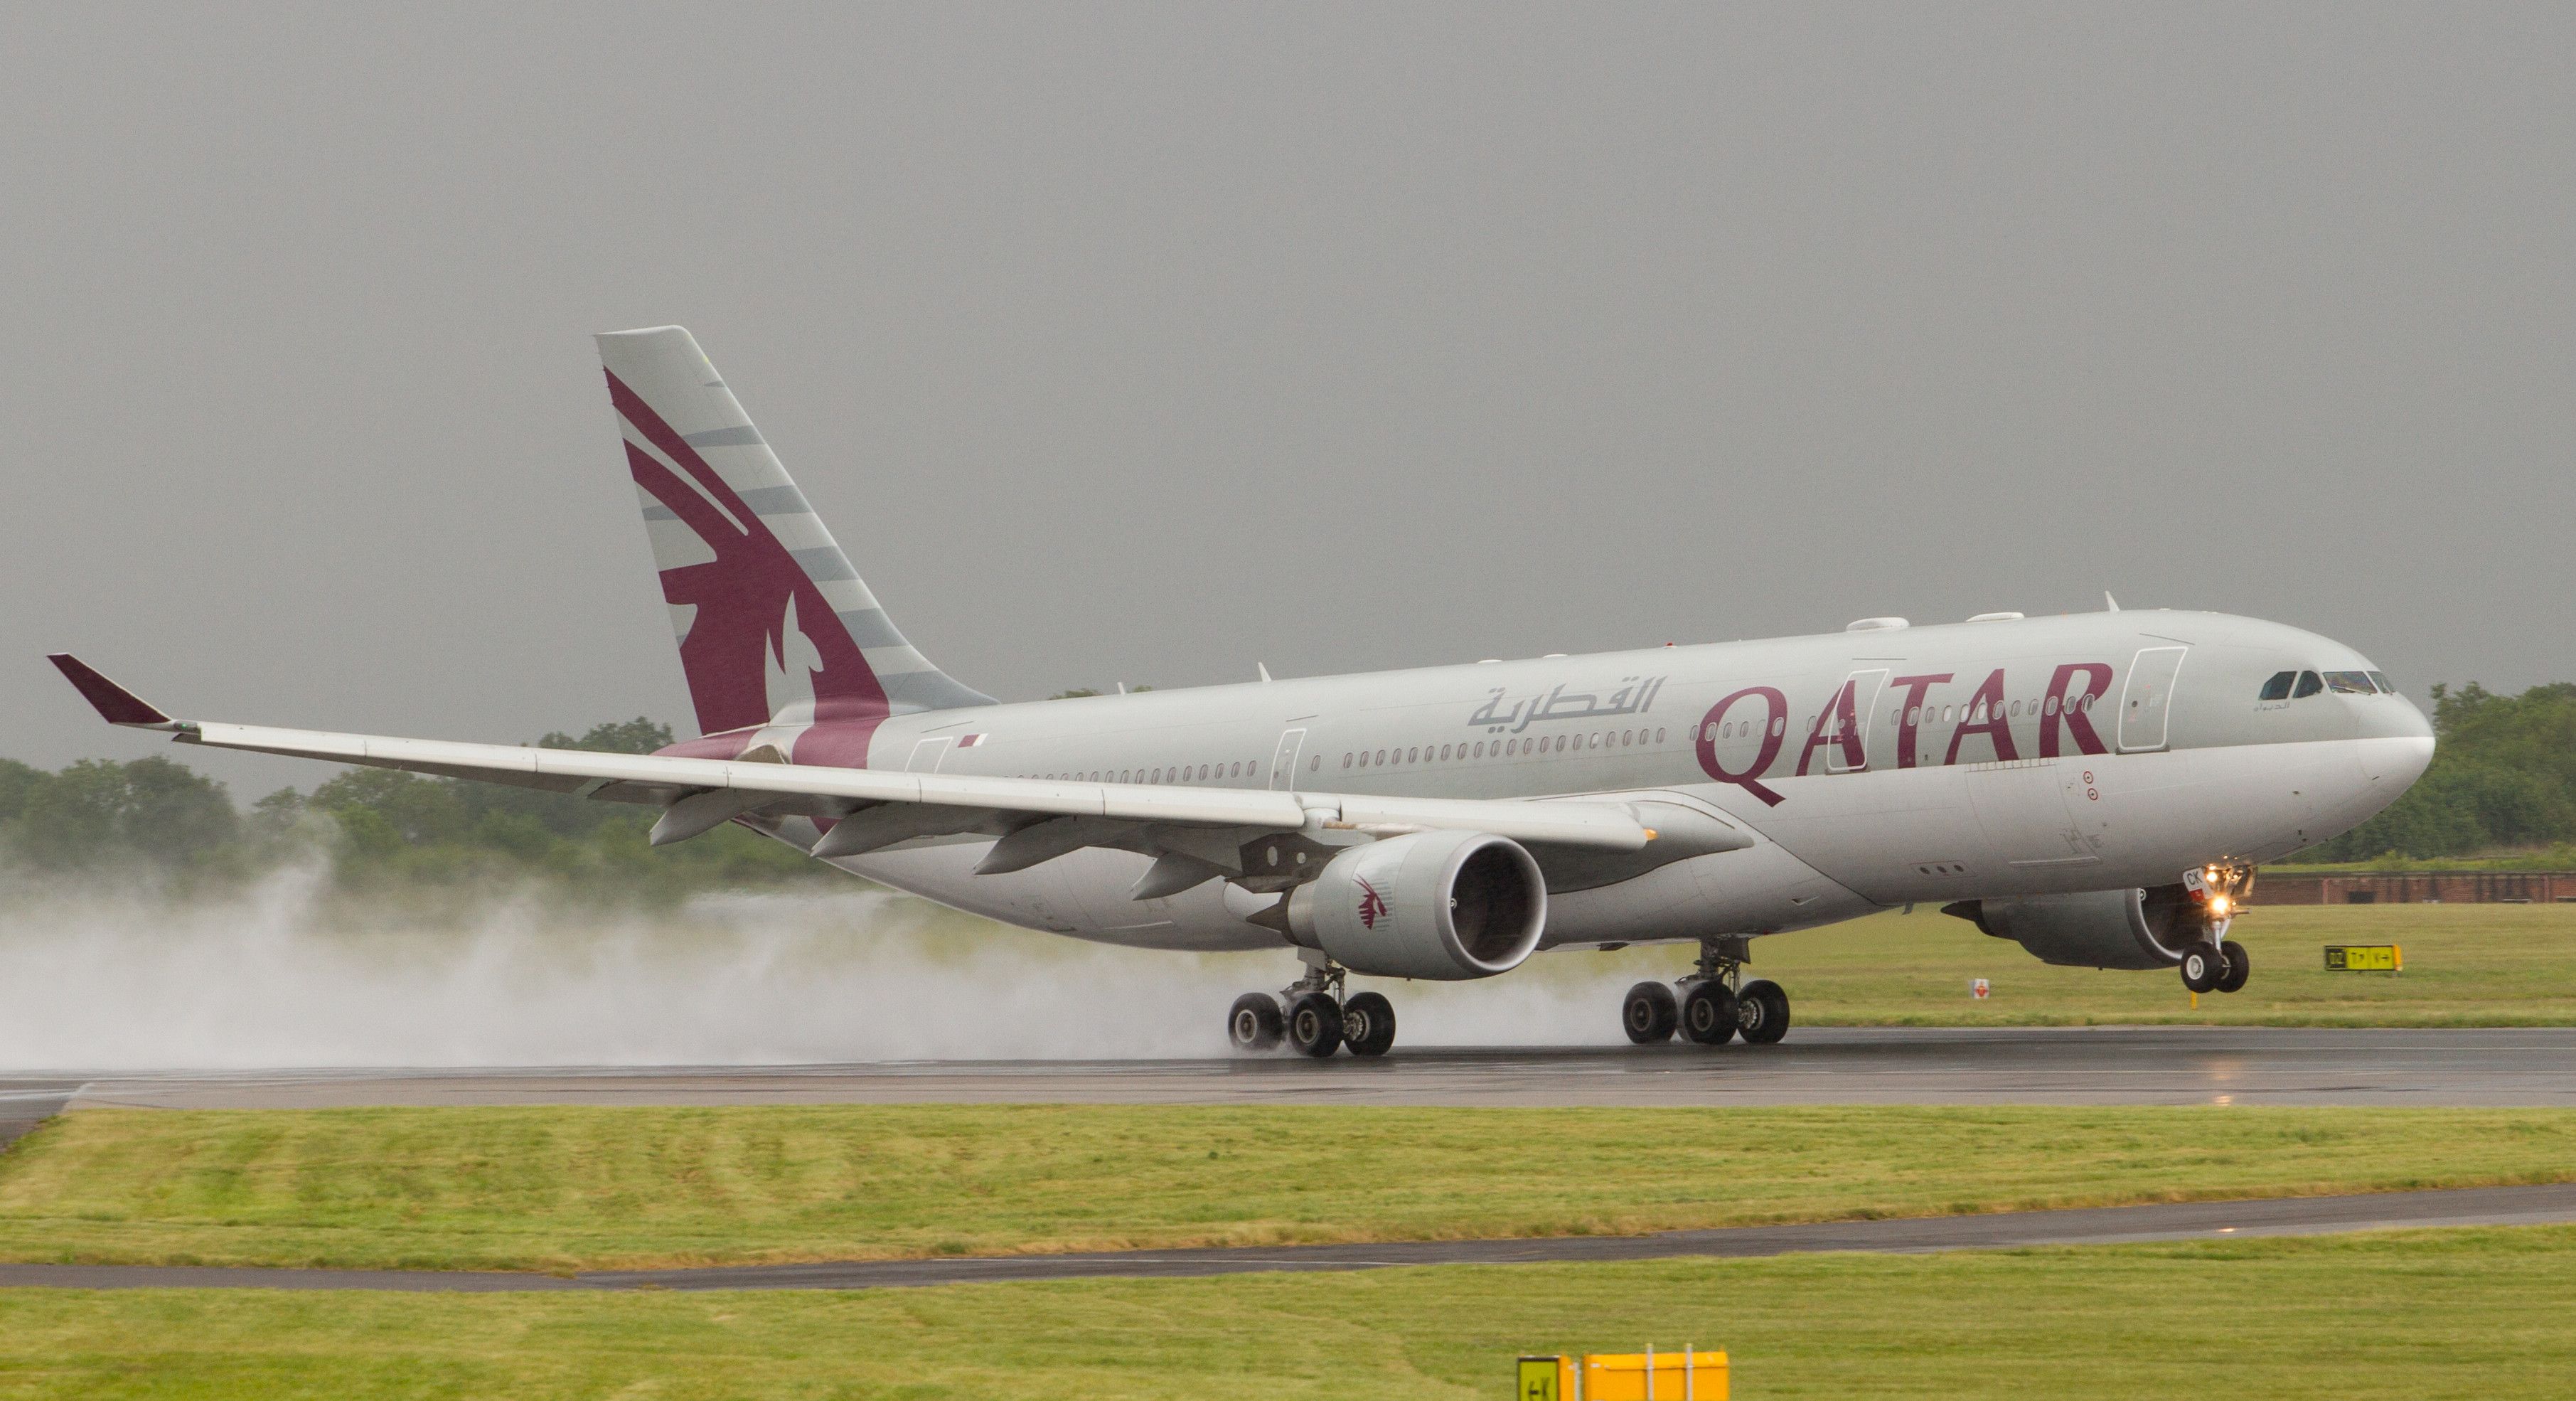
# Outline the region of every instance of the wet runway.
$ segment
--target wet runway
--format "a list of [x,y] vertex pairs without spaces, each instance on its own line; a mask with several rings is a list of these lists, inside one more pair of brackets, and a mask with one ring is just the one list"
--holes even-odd
[[1780,1046],[1399,1050],[1378,1061],[1281,1057],[1186,1060],[930,1062],[758,1067],[542,1068],[449,1070],[315,1070],[125,1073],[0,1080],[0,1121],[19,1100],[31,1105],[69,1096],[69,1107],[291,1108],[358,1105],[1030,1102],[1175,1104],[1648,1105],[1717,1104],[2197,1104],[2576,1106],[2576,1028],[2368,1030],[2273,1028],[1999,1028],[1799,1028]]
[[492,1272],[0,1264],[0,1287],[131,1288],[247,1288],[486,1292],[641,1289],[851,1289],[1089,1278],[1197,1278],[1246,1273],[1338,1271],[1430,1265],[1632,1261],[1686,1257],[1749,1258],[1824,1251],[1895,1253],[2331,1234],[2378,1229],[2550,1224],[2576,1221],[2576,1184],[2135,1206],[1664,1232],[1639,1236],[1601,1236],[1089,1253],[1064,1255],[845,1262],[585,1273],[568,1277]]

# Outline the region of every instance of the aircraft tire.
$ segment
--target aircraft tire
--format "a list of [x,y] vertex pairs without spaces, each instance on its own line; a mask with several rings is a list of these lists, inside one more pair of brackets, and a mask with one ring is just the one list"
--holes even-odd
[[1767,980],[1757,980],[1743,986],[1737,993],[1738,1027],[1747,1044],[1774,1045],[1786,1035],[1790,1024],[1790,1005],[1786,992],[1777,983]]
[[2217,990],[2222,993],[2233,993],[2243,989],[2250,975],[2250,958],[2244,947],[2235,940],[2221,942],[2219,949],[2225,964],[2225,971],[2216,984]]
[[1711,1046],[1727,1044],[1739,1031],[1737,995],[1723,983],[1712,979],[1692,984],[1682,996],[1679,1005],[1679,1023],[1681,1034],[1694,1043]]
[[1267,993],[1247,993],[1235,1001],[1228,1017],[1229,1040],[1237,1051],[1251,1053],[1265,1052],[1275,1049],[1284,1037],[1284,1021],[1278,1000]]
[[1631,987],[1623,998],[1622,1019],[1624,1029],[1631,1042],[1640,1045],[1660,1044],[1671,1039],[1678,1023],[1678,1012],[1674,994],[1669,986],[1660,982],[1642,982]]
[[1315,1059],[1329,1058],[1340,1048],[1343,1037],[1342,1009],[1330,995],[1320,992],[1300,993],[1289,1001],[1284,1018],[1286,1039],[1290,1047],[1299,1053]]
[[1354,1056],[1373,1057],[1385,1054],[1394,1044],[1397,1026],[1394,1010],[1388,999],[1372,990],[1352,996],[1341,1004],[1343,1041]]
[[2226,961],[2222,952],[2216,945],[2201,942],[2185,950],[2180,967],[2181,980],[2190,992],[2200,994],[2215,991],[2226,970]]

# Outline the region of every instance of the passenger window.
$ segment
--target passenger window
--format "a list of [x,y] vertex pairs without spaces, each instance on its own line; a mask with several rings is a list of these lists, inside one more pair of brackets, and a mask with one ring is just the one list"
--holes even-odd
[[2367,673],[2382,693],[2393,695],[2398,693],[2392,682],[2384,672],[2374,670]]
[[2293,671],[2281,671],[2273,675],[2263,684],[2258,695],[2259,701],[2277,701],[2289,699],[2297,673]]
[[2324,674],[2328,688],[2335,693],[2367,695],[2374,694],[2375,690],[2366,672],[2358,671],[2337,671]]
[[2307,697],[2319,693],[2323,688],[2323,681],[2315,671],[2305,671],[2300,673],[2293,695],[2294,699]]

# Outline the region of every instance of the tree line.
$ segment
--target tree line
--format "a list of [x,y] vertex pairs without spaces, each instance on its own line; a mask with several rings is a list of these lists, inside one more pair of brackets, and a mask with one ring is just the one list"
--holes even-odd
[[[667,899],[710,888],[771,885],[832,875],[789,847],[730,824],[685,843],[655,850],[646,839],[657,810],[503,785],[363,768],[344,770],[307,793],[284,787],[238,811],[226,786],[167,756],[130,761],[82,760],[52,772],[0,759],[0,843],[22,866],[48,872],[134,872],[186,885],[243,880],[291,860],[322,856],[344,886],[361,887],[538,877],[582,887],[588,893]],[[537,747],[642,754],[671,743],[669,726],[642,717],[596,725],[578,736],[555,731],[535,741]]]

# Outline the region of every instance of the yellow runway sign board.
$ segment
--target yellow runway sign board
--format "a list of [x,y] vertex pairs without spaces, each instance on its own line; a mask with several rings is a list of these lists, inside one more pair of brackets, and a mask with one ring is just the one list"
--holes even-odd
[[1526,1356],[1520,1357],[1516,1401],[1727,1401],[1729,1390],[1727,1353],[1684,1351],[1586,1355],[1578,1359],[1561,1356]]
[[2402,971],[2402,951],[2398,945],[2324,945],[2324,966],[2327,971],[2364,971],[2397,973]]

